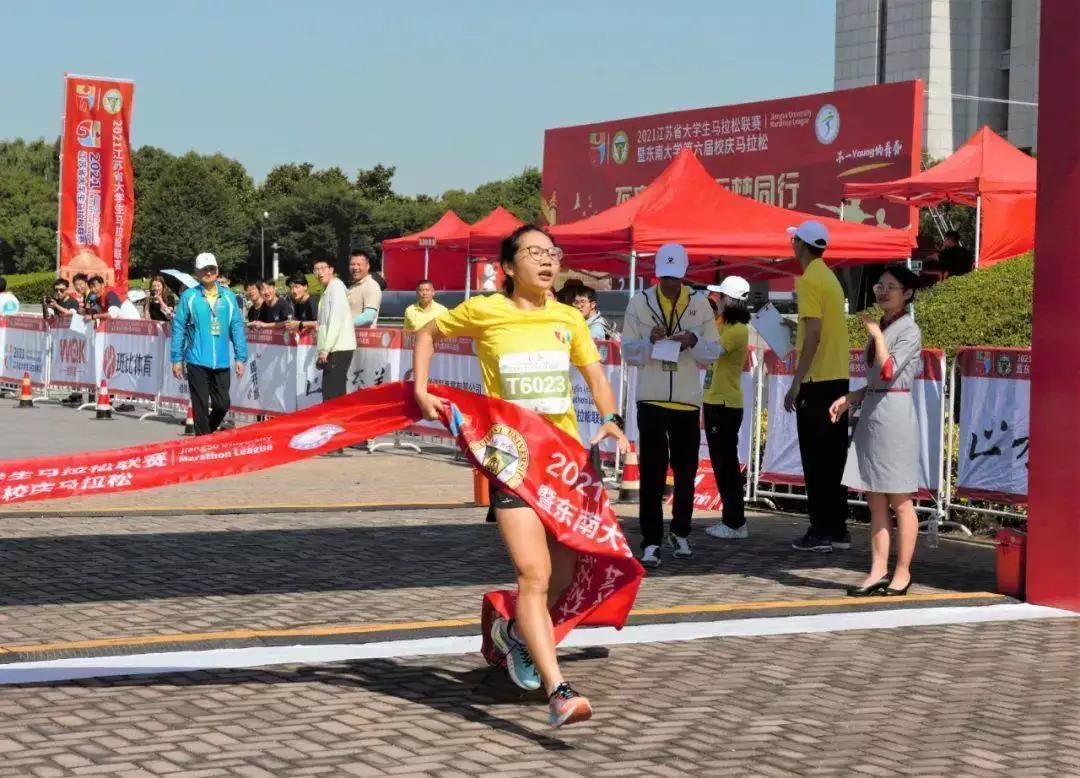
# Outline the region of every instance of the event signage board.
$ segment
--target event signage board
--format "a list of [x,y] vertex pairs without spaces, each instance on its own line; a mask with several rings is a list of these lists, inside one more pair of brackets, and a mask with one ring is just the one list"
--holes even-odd
[[1032,353],[1030,349],[990,348],[960,348],[956,358],[956,369],[960,387],[960,404],[956,496],[1012,504],[1026,504],[1028,491],[1028,458],[1030,430],[1030,394]]
[[75,274],[102,275],[107,286],[125,294],[128,286],[129,249],[134,217],[134,187],[130,145],[130,128],[134,88],[134,82],[69,75],[65,79],[65,105],[61,161],[59,274],[70,281]]
[[[542,212],[548,224],[565,224],[597,213],[630,198],[656,178],[684,147],[691,147],[712,176],[731,190],[765,203],[823,216],[839,217],[844,183],[875,182],[910,176],[920,170],[922,142],[923,83],[916,80],[761,102],[682,111],[546,130],[543,157]],[[877,201],[847,203],[842,216],[846,221],[902,228],[908,226],[915,212],[907,206]]]
[[[804,486],[804,482],[795,413],[784,410],[784,399],[792,384],[796,355],[794,351],[785,359],[780,359],[771,351],[766,351],[765,359],[768,417],[768,430],[760,476],[760,482]],[[940,350],[924,349],[921,354],[919,371],[912,394],[918,426],[917,437],[919,444],[919,496],[925,500],[942,491],[940,473],[942,452],[941,439],[944,408],[944,354]],[[860,348],[849,351],[850,365],[850,388],[855,391],[866,384],[865,352]]]
[[0,381],[7,383],[20,383],[25,373],[29,375],[32,386],[41,386],[45,379],[46,349],[45,320],[40,317],[14,314],[0,317],[0,353],[2,353],[2,367],[0,367]]

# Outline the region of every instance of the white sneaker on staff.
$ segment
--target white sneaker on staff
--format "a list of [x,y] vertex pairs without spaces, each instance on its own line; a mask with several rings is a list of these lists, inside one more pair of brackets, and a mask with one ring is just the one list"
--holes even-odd
[[721,521],[710,527],[705,530],[708,535],[715,538],[724,539],[745,539],[749,537],[748,528],[745,523],[737,529],[733,529]]
[[662,563],[660,556],[660,546],[656,545],[648,545],[643,552],[640,561],[643,567],[653,569],[659,568]]

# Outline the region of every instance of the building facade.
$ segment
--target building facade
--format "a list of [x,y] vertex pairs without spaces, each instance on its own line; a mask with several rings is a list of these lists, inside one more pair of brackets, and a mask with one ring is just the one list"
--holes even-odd
[[1021,149],[1035,150],[1037,109],[1037,100],[1039,0],[837,0],[834,83],[837,89],[923,78],[927,97],[924,124],[924,150],[935,160],[948,156],[980,127],[986,124]]

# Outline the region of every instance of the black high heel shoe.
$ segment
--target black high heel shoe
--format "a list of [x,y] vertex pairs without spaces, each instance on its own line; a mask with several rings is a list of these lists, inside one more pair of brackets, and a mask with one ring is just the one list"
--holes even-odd
[[912,584],[912,580],[910,578],[907,585],[901,589],[896,589],[886,586],[883,592],[883,596],[892,597],[898,597],[906,595]]
[[868,597],[877,595],[886,590],[891,579],[887,575],[876,582],[864,587],[850,587],[847,591],[847,595],[851,597]]

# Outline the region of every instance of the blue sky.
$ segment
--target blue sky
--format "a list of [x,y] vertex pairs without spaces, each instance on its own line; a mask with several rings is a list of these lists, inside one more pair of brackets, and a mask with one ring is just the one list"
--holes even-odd
[[397,166],[396,190],[437,195],[450,188],[471,188],[541,162],[543,129],[666,111],[826,91],[832,88],[835,0],[548,0],[542,3],[513,0],[262,0],[112,1],[34,0],[4,7],[0,71],[4,76],[5,107],[0,113],[0,139],[54,137],[60,132],[63,72],[131,78],[136,81],[132,143],[157,145],[171,152],[220,152],[240,160],[257,181],[276,163],[309,161],[319,167],[338,166],[348,173],[380,163]]

